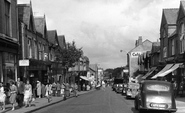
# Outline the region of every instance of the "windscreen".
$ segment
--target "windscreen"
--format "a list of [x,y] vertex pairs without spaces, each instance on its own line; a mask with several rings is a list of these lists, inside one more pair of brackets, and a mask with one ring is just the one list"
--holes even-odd
[[114,84],[118,84],[123,83],[123,79],[115,79],[114,82]]
[[170,91],[170,87],[168,85],[158,84],[149,84],[147,85],[146,85],[145,89],[148,91],[156,91],[165,92],[169,92]]

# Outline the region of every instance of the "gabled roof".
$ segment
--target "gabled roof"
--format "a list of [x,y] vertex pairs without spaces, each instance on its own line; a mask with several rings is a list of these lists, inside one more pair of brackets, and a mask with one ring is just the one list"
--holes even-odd
[[185,1],[180,1],[180,5],[178,15],[178,19],[177,17],[178,21],[180,18],[185,16]]
[[[142,42],[142,44],[132,49],[127,53],[129,53],[133,52],[136,48],[144,47],[145,45],[144,44],[148,42],[152,44],[152,42],[147,39],[146,40]],[[148,46],[147,48],[149,49]]]
[[34,28],[32,29],[35,29],[35,25],[34,22],[35,24],[33,17],[32,5],[30,1],[30,4],[19,4],[17,5],[18,9],[18,19],[22,21],[23,23],[27,25],[28,29],[30,26],[31,20],[33,24],[33,26]]
[[46,23],[45,14],[44,16],[36,17],[34,17],[35,23],[35,25],[37,32],[41,33],[43,36],[44,37],[46,38],[45,34],[46,36],[45,31],[47,30],[46,27]]
[[172,8],[170,9],[163,9],[163,13],[165,17],[167,24],[176,24],[177,19],[178,15],[178,13],[179,9],[177,8]]
[[89,68],[94,71],[97,72],[98,71],[98,67],[97,64],[89,64]]
[[57,32],[56,30],[48,30],[47,33],[48,37],[48,41],[54,45],[58,45]]
[[58,37],[59,45],[62,49],[66,48],[66,44],[65,37],[64,35],[59,35]]

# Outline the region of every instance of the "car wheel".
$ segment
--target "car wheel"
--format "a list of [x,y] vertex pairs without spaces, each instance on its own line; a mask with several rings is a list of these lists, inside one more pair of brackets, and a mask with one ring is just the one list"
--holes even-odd
[[138,105],[136,99],[134,102],[135,106],[135,110],[138,110]]
[[146,113],[146,111],[141,109],[139,109],[139,113]]

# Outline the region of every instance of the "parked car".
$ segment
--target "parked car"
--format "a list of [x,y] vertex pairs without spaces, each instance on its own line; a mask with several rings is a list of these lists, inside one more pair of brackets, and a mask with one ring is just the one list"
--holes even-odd
[[122,95],[125,95],[127,90],[127,83],[123,83],[123,86]]
[[114,79],[114,81],[112,89],[116,92],[121,93],[123,88],[123,79]]
[[136,98],[134,97],[138,94],[139,88],[139,83],[130,82],[127,84],[126,93],[126,98]]
[[175,112],[177,111],[176,106],[173,90],[173,86],[172,83],[164,81],[150,80],[146,80],[141,82],[139,92],[135,99],[135,109],[140,111],[140,112],[152,110],[156,111],[163,111],[171,113],[171,112]]

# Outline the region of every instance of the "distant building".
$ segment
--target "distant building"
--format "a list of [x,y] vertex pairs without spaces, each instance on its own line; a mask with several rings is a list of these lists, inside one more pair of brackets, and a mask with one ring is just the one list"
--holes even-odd
[[151,51],[152,47],[152,42],[148,40],[142,41],[142,37],[140,36],[138,40],[136,40],[135,47],[136,48],[134,48],[127,53],[128,71],[129,69],[129,77],[134,77],[138,76],[139,72],[138,57],[140,55],[147,52],[147,51]]

